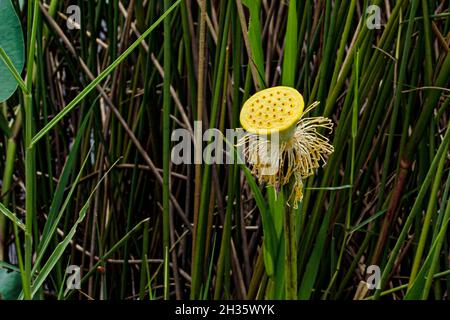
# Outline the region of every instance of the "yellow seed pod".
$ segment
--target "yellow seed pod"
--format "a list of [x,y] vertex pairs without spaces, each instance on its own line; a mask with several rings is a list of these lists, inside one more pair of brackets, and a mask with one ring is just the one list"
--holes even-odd
[[304,101],[302,95],[296,89],[289,87],[279,86],[262,90],[250,97],[243,105],[240,115],[240,121],[242,126],[247,132],[255,134],[265,134],[269,135],[273,133],[286,131],[294,126],[301,116],[304,108]]

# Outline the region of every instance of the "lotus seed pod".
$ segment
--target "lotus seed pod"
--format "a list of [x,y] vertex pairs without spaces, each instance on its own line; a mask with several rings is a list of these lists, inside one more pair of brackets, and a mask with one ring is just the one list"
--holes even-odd
[[282,133],[286,131],[291,131],[288,129],[294,128],[301,116],[304,108],[304,101],[302,96],[296,89],[288,87],[279,86],[262,90],[255,94],[246,101],[243,106],[240,115],[240,121],[242,126],[247,132],[255,134],[264,134],[269,135],[275,133]]

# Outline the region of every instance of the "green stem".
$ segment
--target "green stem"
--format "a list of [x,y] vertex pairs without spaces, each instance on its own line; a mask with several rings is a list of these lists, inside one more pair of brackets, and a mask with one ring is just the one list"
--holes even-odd
[[[6,157],[6,163],[5,170],[3,176],[3,186],[0,193],[1,202],[7,207],[9,203],[11,185],[13,173],[14,161],[16,153],[16,143],[14,137],[8,139]],[[6,235],[6,217],[2,214],[0,217],[0,261],[4,261],[4,247]]]
[[412,269],[409,281],[408,288],[409,289],[411,288],[418,273],[421,266],[421,263],[429,230],[432,220],[432,216],[436,209],[436,204],[439,188],[441,185],[441,180],[445,163],[446,157],[444,153],[438,165],[438,168],[434,178],[432,189],[430,196],[430,200],[428,204],[426,213],[424,219],[422,223],[422,228],[415,256],[413,262]]
[[[169,283],[169,270],[170,222],[170,202],[169,198],[170,192],[170,101],[170,78],[171,72],[170,68],[171,60],[171,39],[170,35],[171,31],[170,23],[170,19],[164,19],[164,68],[163,91],[163,241],[164,263],[164,299],[168,300],[170,296]],[[170,0],[164,0],[164,10],[167,11],[170,7]]]
[[33,221],[35,217],[35,151],[33,146],[31,146],[31,141],[33,137],[33,99],[32,95],[33,77],[34,58],[39,9],[39,1],[35,0],[28,5],[33,6],[33,11],[31,35],[29,41],[27,64],[27,77],[26,82],[27,90],[25,94],[25,179],[26,183],[25,188],[26,195],[25,206],[26,210],[25,251],[25,262],[24,267],[25,271],[23,288],[24,296],[26,300],[32,299],[31,288],[32,280],[32,276],[31,272],[32,268],[33,239],[32,235],[33,227]]
[[[286,213],[284,221],[285,243],[285,280],[286,300],[297,300],[297,263],[296,220],[296,211],[293,206],[293,203],[289,203],[286,209]],[[287,192],[287,196],[289,196],[292,189],[293,188],[289,187]]]

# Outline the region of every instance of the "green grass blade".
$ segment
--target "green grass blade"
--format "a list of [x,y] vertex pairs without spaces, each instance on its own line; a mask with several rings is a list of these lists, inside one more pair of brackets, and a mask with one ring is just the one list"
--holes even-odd
[[1,202],[0,204],[0,213],[4,215],[9,219],[16,225],[21,229],[25,231],[25,226],[23,222],[13,213],[6,208]]

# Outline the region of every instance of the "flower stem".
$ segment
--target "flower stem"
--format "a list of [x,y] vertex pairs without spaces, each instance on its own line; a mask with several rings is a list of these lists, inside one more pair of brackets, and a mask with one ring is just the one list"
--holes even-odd
[[[284,221],[285,243],[285,278],[286,288],[285,286],[287,300],[297,300],[297,259],[296,226],[295,219],[296,215],[296,211],[293,207],[293,204],[288,204],[286,207],[286,213]],[[287,195],[292,189],[290,186]]]

